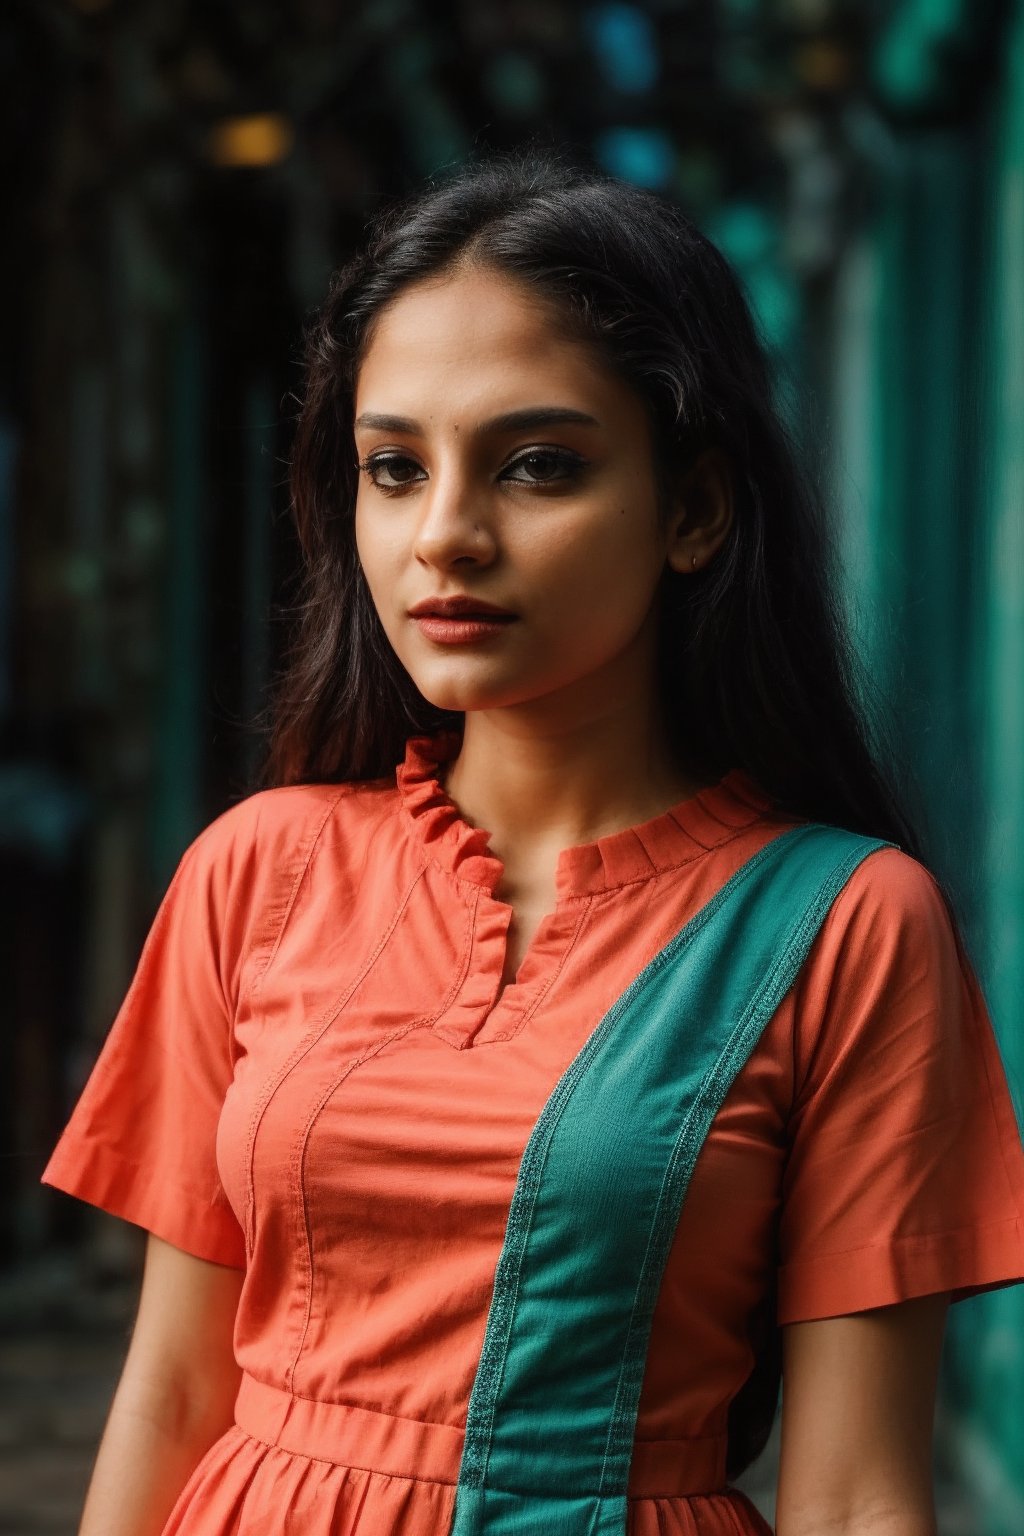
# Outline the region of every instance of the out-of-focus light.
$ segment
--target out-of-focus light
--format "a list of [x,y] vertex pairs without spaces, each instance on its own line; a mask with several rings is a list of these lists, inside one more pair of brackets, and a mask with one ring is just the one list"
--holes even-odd
[[768,344],[784,352],[790,348],[799,323],[800,305],[793,276],[782,268],[778,256],[782,233],[778,218],[764,206],[752,202],[736,201],[723,205],[702,223],[703,230],[719,247],[736,270]]
[[661,130],[631,127],[620,127],[608,130],[598,135],[594,145],[596,157],[601,165],[612,174],[638,185],[656,189],[667,185],[675,173],[676,161],[675,146],[669,136]]
[[778,8],[782,21],[809,27],[820,26],[828,22],[836,8],[835,0],[785,0]]
[[208,157],[217,165],[228,167],[258,167],[279,163],[287,157],[294,145],[294,130],[292,124],[282,113],[264,113],[226,119],[215,125],[210,134],[208,145]]
[[778,232],[775,222],[765,208],[756,203],[736,201],[722,205],[707,230],[709,235],[722,249],[729,259],[744,267],[770,259],[778,238]]
[[622,93],[640,94],[651,89],[657,80],[659,63],[656,41],[650,17],[638,6],[622,3],[610,3],[595,7],[588,15],[586,24],[595,53],[607,82]]
[[799,78],[816,89],[829,91],[842,89],[849,83],[852,71],[851,57],[839,47],[825,40],[807,43],[800,47],[795,54],[794,65]]
[[486,71],[486,86],[491,99],[505,111],[513,115],[537,114],[542,109],[544,92],[541,75],[534,61],[522,54],[509,51],[498,54],[491,62]]

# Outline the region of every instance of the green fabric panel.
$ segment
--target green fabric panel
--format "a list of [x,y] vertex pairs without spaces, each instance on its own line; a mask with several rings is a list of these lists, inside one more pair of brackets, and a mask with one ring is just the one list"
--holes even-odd
[[451,1536],[622,1536],[626,1528],[626,1496],[636,1418],[654,1308],[685,1193],[707,1130],[733,1080],[791,985],[832,902],[854,868],[884,842],[815,822],[780,834],[743,865],[648,965],[602,1019],[552,1091],[524,1152],[498,1266],[484,1343],[471,1398]]
[[508,1492],[490,1487],[466,1487],[460,1483],[451,1536],[520,1536],[623,1536],[626,1531],[627,1503],[625,1494],[600,1499],[585,1495],[536,1495]]

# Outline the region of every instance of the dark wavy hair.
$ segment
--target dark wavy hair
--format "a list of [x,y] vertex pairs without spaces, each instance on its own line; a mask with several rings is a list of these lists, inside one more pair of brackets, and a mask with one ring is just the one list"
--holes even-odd
[[304,387],[290,462],[291,497],[305,571],[291,646],[269,708],[270,742],[261,785],[386,778],[402,758],[407,737],[459,727],[462,717],[435,707],[420,694],[387,640],[361,569],[353,531],[357,476],[352,424],[356,376],[377,316],[408,285],[473,261],[518,279],[549,301],[570,335],[587,342],[646,402],[662,489],[708,447],[723,450],[730,468],[735,515],[728,536],[702,571],[684,577],[666,569],[660,594],[659,681],[666,723],[681,765],[695,778],[716,779],[735,765],[748,771],[788,812],[891,840],[921,858],[920,837],[903,802],[892,735],[846,632],[829,519],[776,404],[767,358],[737,278],[723,255],[680,209],[659,197],[557,153],[492,156],[467,165],[377,218],[362,251],[333,276],[325,302],[304,331]]

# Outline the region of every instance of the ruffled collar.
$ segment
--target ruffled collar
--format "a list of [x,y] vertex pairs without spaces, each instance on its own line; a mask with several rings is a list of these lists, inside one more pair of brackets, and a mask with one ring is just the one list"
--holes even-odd
[[[774,801],[746,771],[734,767],[718,781],[645,822],[563,850],[557,859],[556,884],[558,899],[594,893],[652,877],[683,864],[727,839],[771,810]],[[402,811],[410,835],[420,841],[430,859],[456,876],[493,893],[503,872],[501,860],[489,850],[490,830],[468,824],[442,784],[443,767],[456,756],[461,744],[461,732],[450,731],[431,736],[412,737],[406,743],[405,758],[395,771]]]

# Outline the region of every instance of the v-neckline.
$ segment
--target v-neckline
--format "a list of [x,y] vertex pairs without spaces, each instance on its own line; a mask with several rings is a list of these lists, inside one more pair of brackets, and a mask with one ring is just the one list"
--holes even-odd
[[542,916],[520,960],[515,976],[503,984],[506,936],[515,909],[496,893],[505,869],[502,860],[489,848],[490,830],[471,825],[444,787],[444,765],[455,757],[461,744],[461,732],[409,738],[396,778],[405,828],[427,862],[455,881],[471,911],[471,951],[468,958],[469,974],[454,1005],[433,1026],[434,1032],[457,1049],[511,1039],[542,1000],[574,944],[594,900],[621,887],[647,881],[703,855],[762,816],[773,802],[744,771],[737,769],[647,821],[560,851],[556,865],[554,906]]

